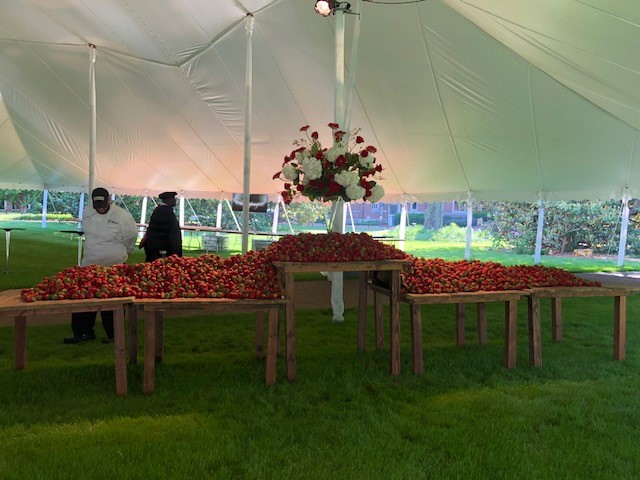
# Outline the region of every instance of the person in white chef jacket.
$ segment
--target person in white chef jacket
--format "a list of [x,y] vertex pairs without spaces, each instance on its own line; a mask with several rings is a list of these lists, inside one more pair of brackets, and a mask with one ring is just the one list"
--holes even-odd
[[[83,215],[82,226],[85,237],[85,246],[81,266],[85,266],[97,264],[107,266],[125,262],[130,254],[134,249],[138,231],[137,226],[131,214],[113,203],[109,193],[105,188],[98,187],[93,190],[91,205],[87,206]],[[95,339],[94,328],[97,312],[79,312],[72,314],[71,324],[73,335],[64,339],[64,343],[75,344]],[[114,334],[113,319],[113,311],[101,311],[102,323],[107,336],[102,343],[112,343]]]

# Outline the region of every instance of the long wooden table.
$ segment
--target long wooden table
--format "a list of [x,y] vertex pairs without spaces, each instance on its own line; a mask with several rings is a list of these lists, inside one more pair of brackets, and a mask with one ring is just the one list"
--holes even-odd
[[563,333],[562,316],[562,298],[589,297],[613,297],[613,322],[614,350],[613,355],[615,360],[620,361],[624,360],[626,356],[626,297],[638,293],[637,289],[625,287],[542,287],[530,289],[528,296],[528,314],[530,329],[530,362],[537,366],[542,366],[542,360],[540,306],[540,301],[544,298],[549,298],[551,302],[551,319],[552,337],[554,341],[561,341]]
[[[504,364],[509,369],[515,368],[516,364],[517,342],[517,302],[526,295],[526,291],[496,291],[494,292],[468,292],[441,294],[402,294],[399,300],[410,305],[412,345],[412,363],[414,373],[419,374],[424,372],[421,306],[432,304],[452,304],[456,306],[456,343],[460,345],[464,344],[465,326],[464,305],[470,303],[476,303],[478,307],[478,335],[480,344],[485,344],[487,340],[486,325],[486,303],[493,302],[505,302]],[[374,293],[376,336],[376,347],[380,348],[383,342],[382,333],[382,310],[380,296],[390,297],[389,289],[371,284],[370,288]]]
[[24,370],[27,366],[27,350],[26,333],[27,321],[29,317],[91,311],[95,312],[114,311],[114,343],[116,394],[121,397],[127,394],[127,382],[125,332],[124,324],[125,310],[132,304],[134,297],[99,299],[71,300],[39,301],[28,303],[21,299],[19,289],[0,291],[0,317],[14,317],[15,335],[15,365],[17,370]]
[[134,364],[137,359],[137,330],[136,323],[137,313],[133,313],[139,306],[143,312],[145,320],[143,393],[148,394],[154,393],[155,387],[155,364],[163,359],[163,332],[164,314],[170,312],[193,311],[215,313],[257,312],[256,329],[256,349],[258,358],[262,357],[262,345],[264,313],[268,314],[268,328],[267,351],[265,378],[266,385],[273,385],[276,381],[276,368],[278,348],[279,310],[286,307],[287,303],[286,299],[259,300],[245,299],[209,298],[178,298],[174,299],[136,299],[132,311],[130,325],[130,359]]
[[285,308],[286,354],[286,372],[287,380],[291,382],[295,381],[297,376],[295,301],[294,274],[300,272],[360,272],[358,311],[358,350],[365,350],[364,340],[366,327],[368,271],[391,271],[390,298],[391,307],[390,320],[390,373],[395,376],[400,375],[400,312],[399,307],[401,279],[401,270],[411,262],[407,260],[380,260],[378,261],[341,262],[293,262],[275,261],[271,262],[277,269],[284,286],[285,297],[288,302]]

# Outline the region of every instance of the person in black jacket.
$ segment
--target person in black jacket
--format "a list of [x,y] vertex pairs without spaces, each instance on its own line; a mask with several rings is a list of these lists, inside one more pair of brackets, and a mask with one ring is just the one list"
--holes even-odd
[[140,243],[144,246],[147,262],[153,261],[159,258],[169,256],[175,254],[182,257],[182,239],[180,226],[173,209],[176,204],[176,192],[163,192],[158,196],[163,202],[155,208],[150,218],[145,236]]

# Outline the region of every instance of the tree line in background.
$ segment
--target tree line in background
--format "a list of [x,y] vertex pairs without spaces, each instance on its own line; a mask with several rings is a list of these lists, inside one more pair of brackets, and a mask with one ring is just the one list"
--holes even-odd
[[[581,201],[577,202],[544,202],[543,253],[568,253],[580,248],[591,248],[594,253],[615,254],[618,248],[622,207],[620,201]],[[474,228],[486,232],[496,248],[511,248],[517,253],[534,253],[538,218],[538,204],[523,202],[483,202],[473,204],[475,224],[477,219],[482,218],[482,225]],[[453,219],[443,214],[442,202],[427,203],[424,212],[408,214],[408,223],[419,227],[411,229],[411,235],[417,238],[432,239],[437,231],[453,222],[462,227],[466,227],[466,216]],[[10,203],[14,209],[34,219],[41,218],[43,193],[36,190],[0,190],[0,201]],[[287,215],[292,224],[303,226],[321,222],[328,216],[328,206],[313,202],[292,202],[287,208]],[[203,199],[188,199],[185,203],[185,222],[213,226],[216,222],[219,200]],[[78,217],[80,194],[76,193],[49,191],[47,211],[52,215],[68,215],[69,219]],[[632,200],[627,242],[627,254],[640,255],[640,205]],[[270,202],[267,213],[250,213],[250,230],[270,231],[275,203]],[[141,221],[142,196],[116,196],[116,203],[130,212],[136,221]],[[223,201],[221,225],[223,229],[237,229],[236,224],[227,204]],[[142,223],[146,223],[155,205],[149,201],[146,218]],[[286,222],[284,213],[281,208],[279,218],[280,223]],[[242,223],[241,212],[236,212],[237,222]]]

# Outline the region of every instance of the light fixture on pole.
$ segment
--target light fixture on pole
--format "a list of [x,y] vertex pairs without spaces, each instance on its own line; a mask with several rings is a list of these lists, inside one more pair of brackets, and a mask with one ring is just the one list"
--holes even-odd
[[314,10],[322,16],[326,17],[332,14],[335,14],[336,10],[341,10],[347,13],[351,13],[350,11],[351,5],[347,2],[343,2],[332,0],[317,0],[315,4]]

